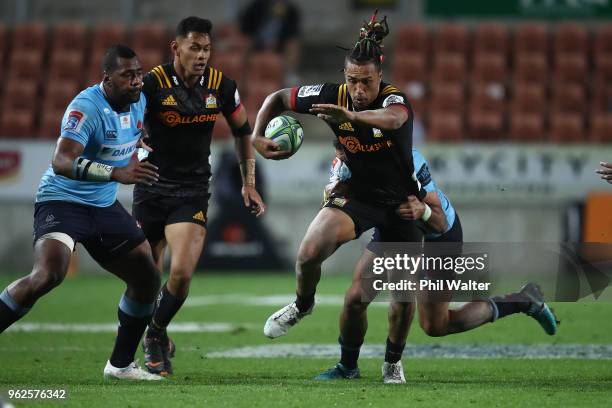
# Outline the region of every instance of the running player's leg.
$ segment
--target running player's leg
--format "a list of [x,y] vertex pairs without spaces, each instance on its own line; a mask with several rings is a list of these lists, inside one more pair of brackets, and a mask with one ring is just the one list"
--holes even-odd
[[321,209],[310,225],[301,243],[298,253],[296,264],[297,294],[296,305],[301,312],[307,311],[314,303],[314,297],[317,285],[320,279],[322,262],[334,253],[339,246],[356,238],[355,225],[350,216],[340,209],[326,207]]
[[117,276],[126,283],[126,289],[119,302],[118,313],[119,323],[115,345],[105,371],[105,376],[139,379],[159,379],[159,376],[152,376],[133,365],[135,352],[153,313],[155,299],[158,293],[161,279],[153,258],[150,245],[136,222],[118,202],[109,207],[96,209],[93,222],[97,227],[97,235],[82,242],[85,247],[92,256],[103,268]]
[[[388,315],[389,326],[386,344],[384,363],[381,368],[384,384],[402,384],[406,382],[401,360],[409,330],[414,316],[415,306],[413,297],[409,294],[392,292]],[[423,231],[420,224],[391,216],[391,220],[385,227],[377,228],[374,233],[372,243],[381,242],[396,242],[419,243],[423,240]],[[369,246],[372,259],[375,255],[374,251],[382,249]],[[402,276],[395,277],[392,271],[389,278],[394,281]]]
[[295,301],[279,310],[270,316],[264,325],[264,333],[267,337],[274,338],[284,335],[294,325],[305,316],[310,314],[314,305],[315,291],[321,275],[321,263],[336,251],[337,247],[357,237],[356,225],[352,218],[345,212],[337,208],[324,207],[319,212],[310,225],[300,246],[296,263],[296,276],[297,284]]
[[[548,334],[556,333],[557,323],[556,318],[544,301],[543,295],[537,285],[531,283],[526,285],[517,292],[503,296],[499,296],[468,302],[456,309],[449,309],[449,303],[452,296],[451,292],[443,293],[437,292],[435,294],[424,292],[419,295],[418,309],[420,325],[429,336],[442,336],[467,331],[512,314],[524,313],[536,320]],[[462,229],[458,216],[452,228],[437,240],[441,242],[462,242]]]
[[56,234],[38,239],[34,247],[34,266],[30,274],[10,284],[0,295],[0,333],[26,314],[38,299],[60,284],[66,275],[74,243],[68,235],[55,233]]
[[[200,225],[186,222],[167,225],[165,229],[166,241],[170,250],[171,257],[168,281],[163,285],[158,298],[158,303],[149,331],[165,332],[167,326],[179,310],[187,297],[192,277],[203,249],[206,232],[205,228]],[[156,248],[159,254],[163,255],[163,249],[158,241]]]
[[167,327],[180,309],[187,298],[192,277],[203,249],[206,231],[203,226],[191,223],[168,224],[165,229],[166,240],[171,254],[169,280],[163,285],[159,295],[155,312],[146,334],[144,342],[145,358],[145,364],[148,370],[154,373],[169,374],[173,372],[170,359],[174,356],[174,344],[167,335]]
[[368,250],[365,250],[356,265],[351,286],[345,293],[344,302],[339,321],[340,335],[338,339],[340,346],[341,354],[339,363],[315,378],[319,380],[328,380],[342,378],[350,379],[359,377],[358,361],[360,350],[364,340],[368,325],[367,310],[371,299],[375,298],[370,282],[364,282],[365,276],[364,271],[371,270],[371,265],[374,254]]
[[[144,340],[145,364],[148,370],[153,373],[169,374],[173,372],[170,359],[174,353],[174,343],[169,339],[166,328],[180,309],[187,298],[192,277],[204,246],[206,231],[206,216],[208,205],[208,197],[196,197],[191,199],[165,198],[162,211],[150,211],[146,219],[163,218],[165,227],[159,236],[164,237],[153,244],[160,266],[163,262],[163,249],[166,242],[171,254],[169,278],[167,282],[163,285],[159,294],[155,311]],[[154,235],[155,223],[151,223],[152,228],[148,232],[147,236]]]
[[493,317],[493,310],[489,301],[475,301],[469,302],[457,309],[449,309],[449,302],[440,301],[439,294],[435,295],[436,300],[431,300],[429,294],[424,294],[419,297],[418,308],[419,318],[420,324],[424,332],[428,335],[438,337],[470,330],[492,321]]
[[165,250],[167,246],[167,242],[164,238],[156,241],[149,241],[151,247],[153,258],[155,262],[156,266],[160,273],[160,276],[163,276],[164,270],[164,260]]
[[158,293],[161,279],[153,259],[149,243],[145,240],[125,254],[119,254],[105,260],[97,260],[103,268],[117,276],[125,282],[127,287],[120,300],[117,313],[119,322],[115,344],[105,371],[105,377],[125,378],[146,380],[159,379],[159,376],[154,376],[141,370],[134,365],[135,354],[144,332],[152,317],[155,299]]
[[77,241],[90,232],[90,214],[86,207],[66,202],[56,201],[36,203],[34,215],[34,266],[30,274],[14,282],[0,293],[0,333],[27,313],[37,300],[62,282],[67,271],[71,255]]
[[[457,309],[449,309],[449,307],[452,296],[451,292],[439,292],[432,293],[425,291],[419,294],[418,309],[420,324],[425,333],[431,336],[443,336],[470,330],[492,321],[493,317],[493,309],[489,301],[485,300],[468,302]],[[455,220],[451,228],[444,234],[437,238],[428,240],[427,245],[436,245],[437,242],[450,243],[456,243],[459,247],[463,239],[463,234],[461,224],[457,214]]]

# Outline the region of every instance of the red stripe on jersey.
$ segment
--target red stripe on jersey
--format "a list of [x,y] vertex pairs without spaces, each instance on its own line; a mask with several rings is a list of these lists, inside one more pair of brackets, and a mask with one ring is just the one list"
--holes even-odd
[[292,111],[296,111],[296,98],[298,87],[293,87],[292,89],[291,87],[290,106]]
[[410,110],[409,109],[405,104],[399,103],[393,103],[389,105],[388,104],[387,108],[390,107],[395,106],[402,107],[404,109],[410,114]]
[[230,115],[231,119],[232,118],[241,111],[242,107],[242,104],[239,104],[235,109]]

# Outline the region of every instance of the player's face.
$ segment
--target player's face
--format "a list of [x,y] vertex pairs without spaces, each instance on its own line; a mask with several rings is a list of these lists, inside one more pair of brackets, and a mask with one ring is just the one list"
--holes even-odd
[[378,95],[381,81],[381,71],[379,71],[374,63],[361,64],[357,64],[347,61],[344,68],[345,79],[349,93],[352,99],[355,110],[360,110],[364,109],[374,101]]
[[178,38],[172,45],[174,52],[185,72],[186,76],[190,77],[203,75],[207,64],[210,58],[211,50],[211,43],[210,36],[206,34],[194,32],[189,32],[186,37]]
[[139,100],[143,85],[143,70],[137,57],[132,58],[118,58],[118,68],[110,74],[106,74],[104,79],[113,99],[120,105],[124,105],[137,102]]

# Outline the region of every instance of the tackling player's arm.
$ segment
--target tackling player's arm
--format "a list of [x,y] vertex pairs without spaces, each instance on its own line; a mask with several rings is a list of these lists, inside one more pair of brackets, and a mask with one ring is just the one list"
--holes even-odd
[[416,197],[412,195],[408,197],[407,201],[401,204],[396,211],[396,212],[400,218],[408,220],[423,220],[427,226],[439,233],[444,233],[447,229],[447,221],[438,194],[435,192],[428,192],[422,202]]
[[[420,192],[425,194],[421,200],[414,196],[409,196],[406,202],[402,203],[396,211],[400,218],[411,220],[416,220],[420,219],[424,221],[426,225],[434,231],[440,233],[446,232],[448,228],[446,215],[443,210],[442,205],[435,183],[432,178],[427,161],[423,155],[416,149],[412,149],[411,153],[415,170],[415,176],[421,186]],[[405,150],[409,149],[406,145]]]
[[264,136],[265,128],[268,122],[274,117],[279,115],[285,111],[293,111],[291,101],[292,89],[286,88],[277,91],[267,96],[262,105],[257,115],[251,139],[254,147],[261,155],[267,159],[272,159],[279,160],[289,157],[291,153],[280,150],[280,146],[275,142],[269,139]]

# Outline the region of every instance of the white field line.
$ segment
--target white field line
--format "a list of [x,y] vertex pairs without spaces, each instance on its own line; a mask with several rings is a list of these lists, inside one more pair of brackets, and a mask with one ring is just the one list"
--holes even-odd
[[[60,332],[99,333],[116,332],[118,323],[43,323],[31,322],[29,323],[18,323],[10,327],[6,332]],[[225,333],[244,328],[251,328],[252,325],[237,324],[222,322],[207,323],[187,322],[173,323],[169,325],[168,330],[177,333]]]
[[[295,294],[267,295],[256,296],[245,294],[234,294],[230,295],[215,295],[197,296],[189,297],[184,304],[185,307],[196,307],[212,305],[236,305],[259,306],[274,306],[281,307],[286,305],[295,299]],[[316,306],[342,306],[344,301],[344,295],[316,295]],[[370,304],[370,307],[387,307],[389,302],[383,301],[375,301]],[[464,303],[453,302],[450,307],[458,307]]]
[[[495,359],[499,358],[520,359],[565,359],[612,360],[612,345],[576,344],[553,345],[545,344],[526,345],[522,344],[471,345],[407,345],[403,355],[406,359],[439,358],[462,359]],[[300,358],[339,358],[339,346],[335,344],[279,344],[275,345],[251,346],[207,353],[207,358],[285,358],[289,357]],[[385,353],[385,346],[381,345],[364,345],[361,349],[360,358],[383,358]]]
[[[424,344],[420,345],[407,345],[403,355],[404,359],[561,359],[598,360],[612,360],[612,345],[602,344],[565,344],[561,345],[539,344],[530,345],[522,344],[508,344],[474,345],[465,344],[447,345]],[[288,358],[331,359],[339,357],[339,346],[335,344],[277,344],[252,346],[209,352],[203,355],[207,358]],[[101,348],[90,346],[36,346],[0,345],[0,352],[47,352],[51,353],[64,352],[99,352]],[[384,345],[364,345],[361,350],[360,358],[372,358],[383,359],[385,351]],[[184,353],[196,353],[200,355],[204,352],[199,346],[179,346],[179,352]]]

